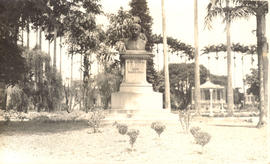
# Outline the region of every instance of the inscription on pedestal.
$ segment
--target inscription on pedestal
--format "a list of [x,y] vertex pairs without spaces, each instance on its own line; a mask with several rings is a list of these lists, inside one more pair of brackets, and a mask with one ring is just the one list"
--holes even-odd
[[142,60],[127,60],[127,67],[128,65],[127,69],[128,73],[144,73],[144,66],[145,62]]
[[140,83],[145,82],[146,78],[146,60],[134,59],[129,59],[127,60],[126,61],[126,82],[135,83]]

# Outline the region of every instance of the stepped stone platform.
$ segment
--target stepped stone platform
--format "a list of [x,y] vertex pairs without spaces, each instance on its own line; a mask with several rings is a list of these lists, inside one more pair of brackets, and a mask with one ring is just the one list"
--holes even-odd
[[105,118],[102,122],[102,125],[111,125],[116,121],[119,123],[124,123],[128,125],[136,125],[147,126],[151,125],[152,122],[158,121],[162,122],[167,125],[175,124],[179,124],[179,119],[178,114],[174,114],[169,111],[165,109],[148,110],[142,111],[144,110],[127,110],[119,109],[117,110],[112,110],[107,114]]

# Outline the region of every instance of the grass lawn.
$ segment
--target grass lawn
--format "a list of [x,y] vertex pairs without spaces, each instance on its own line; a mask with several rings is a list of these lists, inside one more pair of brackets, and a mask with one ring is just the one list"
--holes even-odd
[[10,122],[9,125],[4,125],[4,122],[0,122],[0,164],[21,163],[66,163],[107,163],[161,163],[208,164],[262,164],[267,163],[267,132],[266,128],[259,129],[255,128],[257,121],[255,116],[253,122],[246,121],[246,118],[234,118],[230,117],[222,118],[218,118],[200,117],[193,120],[190,126],[200,126],[202,130],[208,132],[211,136],[211,140],[204,148],[203,153],[201,153],[201,147],[195,144],[192,135],[184,133],[179,122],[175,121],[175,124],[167,125],[166,130],[162,133],[160,139],[150,126],[142,126],[136,125],[129,128],[139,129],[140,133],[132,151],[130,148],[128,135],[120,135],[114,126],[108,125],[101,128],[102,133],[91,133],[92,131],[85,122],[80,121],[74,122],[71,121],[67,122],[41,123],[32,121],[14,122]]

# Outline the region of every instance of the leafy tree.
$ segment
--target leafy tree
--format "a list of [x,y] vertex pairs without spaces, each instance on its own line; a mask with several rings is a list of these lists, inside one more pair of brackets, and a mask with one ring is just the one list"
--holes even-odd
[[250,93],[254,95],[258,101],[259,99],[260,93],[260,89],[258,88],[260,88],[259,84],[258,71],[257,69],[251,69],[251,74],[246,75],[245,81],[248,86],[249,86],[247,90],[247,93],[250,94]]
[[132,15],[127,11],[122,8],[124,7],[120,7],[120,8],[117,12],[117,14],[107,14],[107,16],[109,20],[110,23],[106,32],[107,40],[106,38],[106,43],[112,47],[115,47],[117,50],[117,42],[120,40],[131,37],[131,26],[133,22]]
[[[169,65],[170,79],[170,89],[172,97],[171,103],[173,108],[178,109],[185,109],[187,106],[191,101],[191,96],[192,88],[195,84],[194,75],[194,63],[190,64],[180,63],[182,64],[171,64]],[[200,69],[200,82],[203,83],[206,81],[207,74],[208,70],[203,66],[201,64]]]
[[[189,59],[193,59],[194,58],[193,53],[194,55],[194,48],[192,46],[182,42],[181,41],[176,39],[172,37],[167,37],[167,43],[170,49],[171,54],[172,53],[179,54],[185,54]],[[160,35],[158,35],[154,34],[153,37],[154,44],[162,44],[163,42],[163,37]]]
[[200,94],[201,96],[200,89],[200,78],[199,61],[199,53],[198,36],[198,1],[196,0],[194,0],[194,42],[195,52],[194,50],[195,67],[194,71],[195,77],[195,84],[194,91],[195,95],[194,98],[195,106],[195,110],[200,114],[201,103],[200,102],[201,99]]
[[46,54],[40,51],[39,49],[29,50],[25,49],[22,56],[27,56],[26,60],[27,70],[23,75],[23,80],[19,81],[19,83],[15,86],[14,91],[11,95],[11,101],[9,109],[15,109],[21,111],[27,112],[29,107],[32,105],[36,108],[37,111],[52,111],[58,108],[62,98],[62,83],[60,75],[55,73],[50,65],[50,57]]
[[22,56],[22,50],[17,44],[19,33],[19,28],[20,24],[19,23],[21,12],[19,9],[23,2],[17,1],[7,1],[1,0],[0,3],[0,81],[5,83],[6,84],[13,84],[18,83],[18,81],[22,79],[22,74],[24,73],[25,69],[25,61],[23,57]]
[[96,20],[95,16],[101,13],[101,7],[98,0],[79,0],[74,2],[68,12],[67,16],[63,20],[63,24],[65,25],[66,35],[66,43],[68,46],[68,50],[71,55],[79,54],[83,55],[83,86],[84,90],[83,93],[84,101],[84,106],[85,110],[90,109],[87,99],[90,93],[90,76],[91,62],[89,59],[93,53],[97,51],[102,40],[106,39],[105,38],[105,34],[100,27],[96,25]]
[[104,44],[100,44],[100,48],[97,52],[97,56],[96,57],[99,63],[102,64],[101,73],[98,74],[95,78],[95,82],[99,92],[101,96],[102,104],[103,102],[103,106],[106,110],[108,108],[111,100],[111,94],[119,90],[122,79],[121,71],[120,66],[120,61],[114,59],[113,56],[114,56],[110,50],[110,48]]
[[120,72],[116,73],[107,73],[105,72],[98,75],[97,74],[96,80],[96,84],[97,82],[98,89],[101,95],[101,99],[103,103],[104,107],[104,109],[107,109],[109,106],[111,98],[111,95],[112,93],[117,91],[120,84],[120,75],[119,77]]

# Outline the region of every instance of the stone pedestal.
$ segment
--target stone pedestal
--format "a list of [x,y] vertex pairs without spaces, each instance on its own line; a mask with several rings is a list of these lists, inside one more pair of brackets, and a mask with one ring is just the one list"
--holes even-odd
[[144,50],[128,50],[121,55],[125,60],[125,65],[124,78],[122,83],[120,86],[120,91],[112,94],[111,99],[111,104],[112,112],[119,112],[124,113],[130,111],[136,112],[143,111],[151,110],[155,109],[157,110],[162,108],[163,103],[162,97],[162,93],[154,92],[151,84],[146,81],[146,61],[150,58],[152,54]]

